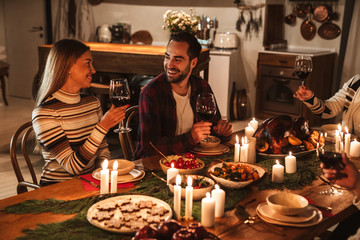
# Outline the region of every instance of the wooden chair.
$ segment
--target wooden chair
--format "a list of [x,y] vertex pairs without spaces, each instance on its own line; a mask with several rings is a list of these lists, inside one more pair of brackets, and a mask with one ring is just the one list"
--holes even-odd
[[[124,158],[129,160],[133,160],[135,155],[136,141],[137,134],[137,130],[139,123],[139,105],[129,107],[126,111],[126,116],[124,122],[126,127],[128,127],[132,128],[132,131],[127,133],[119,133],[119,138],[123,154],[124,154]],[[131,151],[131,156],[130,154]]]
[[[10,156],[13,168],[17,178],[18,182],[17,189],[17,193],[19,194],[24,192],[28,192],[27,186],[36,189],[40,188],[36,176],[32,163],[29,157],[28,149],[29,137],[33,130],[32,123],[31,121],[26,123],[19,127],[13,135],[11,139],[10,146]],[[19,165],[17,153],[17,149],[18,143],[20,143],[22,155],[25,160],[31,175],[32,182],[25,181]],[[20,141],[21,138],[21,143]]]

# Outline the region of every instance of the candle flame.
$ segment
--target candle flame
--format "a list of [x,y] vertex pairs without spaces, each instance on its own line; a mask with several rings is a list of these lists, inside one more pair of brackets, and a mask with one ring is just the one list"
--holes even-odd
[[220,189],[219,185],[217,184],[215,184],[215,189]]
[[188,176],[187,181],[188,187],[192,187],[192,177]]
[[106,158],[102,164],[102,169],[105,170],[108,168],[108,161]]
[[206,198],[210,198],[210,192],[207,192],[206,194]]
[[174,163],[171,163],[171,168],[174,168]]
[[255,118],[251,119],[254,121],[255,121]]
[[113,170],[116,171],[118,167],[118,161],[115,161],[114,165],[113,163]]
[[236,137],[236,143],[239,144],[239,139],[237,134]]
[[346,128],[345,126],[345,130],[347,134],[349,133],[348,130],[347,126]]
[[289,156],[291,156],[292,152],[291,154],[291,150],[289,153]]
[[279,161],[277,160],[276,159],[276,164],[279,165]]
[[179,186],[181,185],[181,176],[178,174],[176,177],[176,185]]

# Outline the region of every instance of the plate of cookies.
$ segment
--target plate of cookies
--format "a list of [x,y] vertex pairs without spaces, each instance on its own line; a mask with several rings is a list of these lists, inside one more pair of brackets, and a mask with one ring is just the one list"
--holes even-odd
[[94,204],[88,209],[87,216],[88,221],[93,225],[107,231],[121,233],[134,233],[139,229],[146,225],[152,225],[156,227],[161,223],[172,218],[172,211],[170,206],[165,202],[156,198],[144,195],[123,195],[105,199]]

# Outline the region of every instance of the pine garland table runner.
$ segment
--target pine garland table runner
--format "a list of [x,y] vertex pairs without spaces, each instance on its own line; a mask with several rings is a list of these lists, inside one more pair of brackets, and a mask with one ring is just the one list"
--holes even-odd
[[[114,194],[102,196],[94,196],[76,200],[67,201],[51,199],[45,200],[30,200],[17,204],[8,207],[2,210],[8,213],[15,213],[19,214],[49,212],[61,214],[73,214],[77,213],[76,217],[63,222],[47,224],[39,224],[37,229],[30,230],[24,230],[25,236],[18,239],[64,239],[68,238],[75,239],[132,239],[127,235],[121,235],[105,231],[93,226],[87,221],[86,216],[87,211],[94,203],[107,198],[120,195],[137,194],[142,194],[161,199],[173,207],[173,195],[167,186],[166,183],[153,176],[149,176],[149,178],[138,184],[136,189],[124,194]],[[293,174],[285,174],[284,182],[279,184],[271,182],[271,170],[275,160],[271,159],[263,160],[257,163],[266,169],[267,173],[263,179],[257,184],[258,190],[281,189],[289,189],[293,190],[300,189],[307,185],[311,185],[321,173],[319,166],[319,161],[314,152],[308,155],[297,159],[297,172]],[[244,200],[252,187],[246,187],[241,189],[229,189],[223,188],[226,192],[226,201],[225,210],[232,210],[238,202]],[[233,152],[231,151],[221,156],[199,157],[205,162],[205,167],[200,175],[205,175],[207,169],[212,162],[217,160],[224,161],[233,161]],[[201,200],[193,202],[193,214],[194,220],[200,221],[201,211]],[[166,175],[159,170],[156,174],[166,179]],[[182,201],[182,211],[184,211],[185,201]],[[280,160],[280,164],[284,164],[284,160]]]

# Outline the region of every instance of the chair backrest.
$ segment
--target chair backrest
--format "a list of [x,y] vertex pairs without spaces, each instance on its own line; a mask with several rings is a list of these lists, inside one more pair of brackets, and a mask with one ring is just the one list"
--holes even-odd
[[[126,127],[128,127],[132,128],[132,131],[127,133],[119,133],[119,138],[123,154],[124,154],[124,158],[129,160],[133,160],[135,152],[136,144],[137,133],[139,122],[139,109],[138,105],[134,105],[136,106],[129,107],[126,111],[126,116],[124,122]],[[130,147],[130,152],[129,150]]]
[[[27,145],[29,137],[33,132],[32,122],[30,121],[19,127],[13,135],[11,139],[10,146],[10,156],[13,168],[18,181],[17,192],[18,194],[24,192],[28,191],[27,187],[39,188],[38,181],[31,161],[29,156],[28,149]],[[19,165],[17,153],[17,147],[20,143],[21,148],[22,156],[25,160],[32,178],[32,183],[25,181]]]

